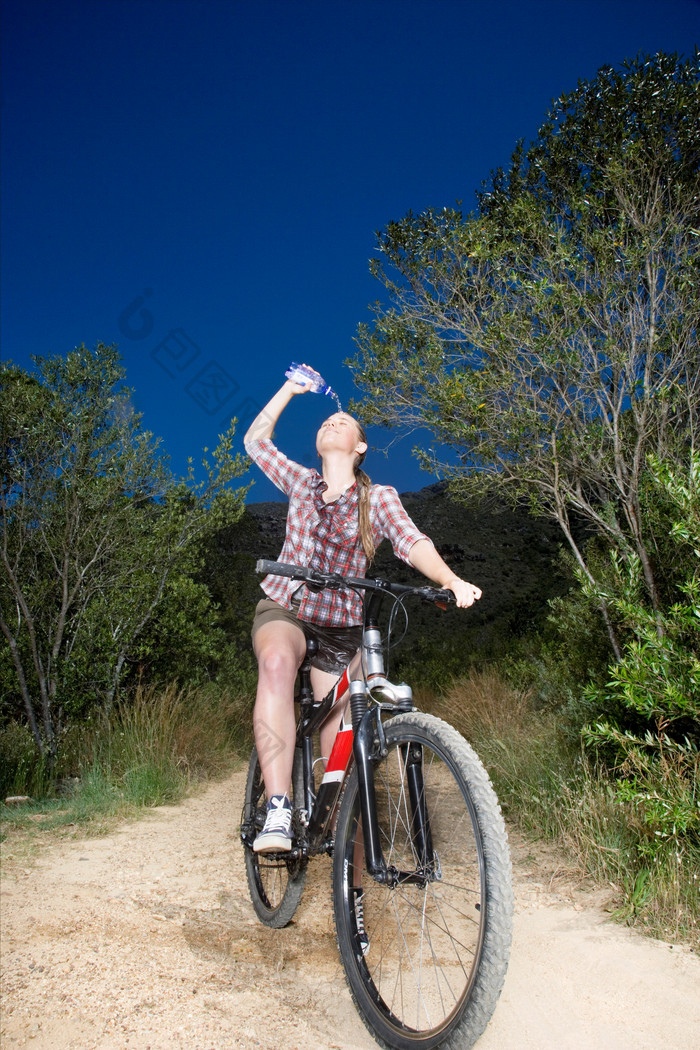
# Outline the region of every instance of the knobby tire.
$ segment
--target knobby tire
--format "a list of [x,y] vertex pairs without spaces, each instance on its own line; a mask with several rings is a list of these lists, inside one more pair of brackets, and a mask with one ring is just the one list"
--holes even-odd
[[[376,882],[364,869],[357,774],[352,771],[342,797],[337,825],[333,863],[333,902],[338,945],[351,995],[368,1029],[381,1045],[402,1050],[442,1047],[465,1050],[476,1042],[491,1017],[503,985],[511,943],[513,900],[510,857],[504,821],[489,778],[475,752],[455,729],[430,714],[412,713],[394,717],[384,724],[388,755],[374,766],[380,834],[385,861],[404,875],[394,887]],[[353,887],[362,886],[364,923],[370,944],[367,954],[362,954],[355,917]],[[427,815],[428,838],[418,830],[417,808]],[[422,784],[417,804],[415,782]]]
[[[288,925],[296,911],[303,892],[306,877],[308,858],[289,859],[284,853],[266,854],[255,854],[249,844],[244,847],[246,872],[252,904],[259,919],[265,924],[274,928],[281,928]],[[242,821],[242,827],[261,831],[265,821],[267,798],[257,753],[253,747],[248,772]],[[294,812],[292,830],[301,831],[297,815],[297,807],[303,805],[303,776],[301,751],[298,747],[295,752],[290,796]]]

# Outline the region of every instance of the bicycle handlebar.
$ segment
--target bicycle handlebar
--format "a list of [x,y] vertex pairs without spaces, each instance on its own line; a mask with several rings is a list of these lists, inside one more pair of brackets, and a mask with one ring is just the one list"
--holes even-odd
[[451,590],[425,586],[418,587],[395,583],[379,578],[357,578],[334,573],[325,573],[311,568],[273,561],[261,559],[256,562],[256,572],[265,574],[281,576],[301,581],[318,590],[329,589],[357,588],[367,591],[378,591],[398,596],[411,594],[439,605],[457,601]]

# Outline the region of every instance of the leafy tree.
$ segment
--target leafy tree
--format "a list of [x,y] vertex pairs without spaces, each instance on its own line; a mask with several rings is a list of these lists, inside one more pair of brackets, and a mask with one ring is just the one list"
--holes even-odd
[[65,722],[95,705],[110,707],[129,662],[151,654],[158,633],[145,631],[162,610],[182,617],[182,603],[202,601],[186,580],[198,564],[198,545],[211,531],[241,516],[245,490],[229,484],[246,469],[240,457],[231,454],[233,426],[205,465],[205,479],[196,483],[192,464],[187,479],[173,478],[156,441],[140,428],[140,416],[131,410],[129,390],[123,386],[124,372],[116,348],[99,343],[93,352],[82,346],[65,357],[35,358],[36,375],[6,363],[0,373],[0,452],[2,472],[0,495],[0,627],[7,642],[18,693],[39,753],[52,765]]
[[700,802],[697,791],[700,768],[700,454],[696,454],[685,471],[667,463],[653,462],[653,483],[675,510],[669,537],[682,553],[685,572],[677,584],[676,599],[662,611],[664,632],[658,633],[656,618],[649,612],[641,584],[641,566],[636,554],[612,557],[619,587],[605,597],[631,632],[622,660],[610,669],[610,682],[602,689],[589,688],[590,699],[606,711],[617,705],[622,717],[601,719],[588,728],[585,735],[588,743],[612,752],[617,770],[617,792],[619,799],[633,803],[645,832],[641,841],[642,852],[650,856],[672,844],[680,859],[687,839],[700,846]]
[[[640,501],[640,485],[649,452],[676,462],[696,448],[700,411],[700,356],[698,348],[700,265],[700,88],[698,54],[687,61],[663,54],[625,64],[618,72],[609,67],[555,102],[531,147],[517,146],[508,171],[498,171],[480,195],[478,211],[466,215],[459,209],[430,210],[389,224],[378,236],[378,258],[370,267],[388,293],[388,302],[375,305],[373,323],[359,326],[359,354],[350,363],[365,400],[358,410],[369,421],[411,429],[428,427],[437,440],[435,447],[417,450],[427,465],[449,475],[454,491],[463,495],[495,489],[557,520],[586,579],[595,578],[573,524],[578,520],[626,556],[635,554],[659,631],[663,630],[658,572]],[[622,654],[614,623],[603,603],[610,640],[618,657]]]

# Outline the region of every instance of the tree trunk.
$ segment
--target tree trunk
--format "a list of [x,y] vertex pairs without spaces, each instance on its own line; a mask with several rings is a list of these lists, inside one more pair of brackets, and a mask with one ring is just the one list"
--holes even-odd
[[45,744],[40,731],[30,692],[28,687],[16,641],[1,614],[0,617],[0,626],[8,642],[18,679],[29,726],[40,756],[45,757]]
[[[596,587],[596,581],[591,573],[571,531],[568,519],[565,514],[557,513],[557,520],[581,569],[592,586]],[[598,607],[604,622],[616,662],[621,662],[622,654],[619,642],[613,625],[611,621],[607,604],[603,598],[598,598]]]

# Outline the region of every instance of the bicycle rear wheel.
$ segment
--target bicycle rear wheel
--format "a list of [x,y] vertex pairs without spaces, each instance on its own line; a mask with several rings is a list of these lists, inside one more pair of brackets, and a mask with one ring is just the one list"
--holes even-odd
[[[504,823],[493,788],[475,752],[455,729],[431,715],[413,713],[394,717],[384,726],[389,755],[374,766],[380,836],[385,861],[399,872],[394,885],[378,884],[364,869],[357,771],[352,772],[340,805],[333,862],[333,898],[338,945],[350,991],[363,1020],[379,1043],[400,1050],[446,1046],[465,1050],[478,1040],[493,1012],[504,981],[511,939],[513,902],[510,857]],[[356,887],[362,887],[365,939],[361,939],[354,903]]]
[[[274,928],[282,928],[290,922],[297,908],[304,888],[308,857],[290,857],[283,852],[271,854],[255,854],[252,847],[255,836],[262,828],[265,822],[267,797],[256,749],[253,748],[249,766],[241,825],[241,832],[244,845],[246,873],[252,902],[256,914],[264,924]],[[298,747],[295,751],[290,797],[294,811],[292,827],[295,832],[295,844],[300,830],[296,810],[304,796],[301,752]]]

